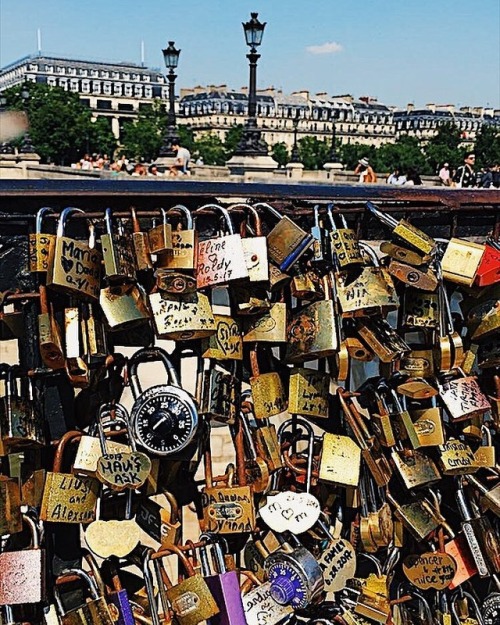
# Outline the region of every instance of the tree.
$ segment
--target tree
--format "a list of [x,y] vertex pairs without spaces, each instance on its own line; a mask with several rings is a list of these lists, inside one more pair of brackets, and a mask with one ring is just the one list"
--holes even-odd
[[89,140],[88,144],[89,146],[88,153],[106,154],[110,157],[112,157],[117,146],[117,141],[113,134],[111,127],[110,118],[99,117],[90,124]]
[[283,142],[279,142],[281,143],[274,144],[272,148],[272,156],[278,163],[279,167],[283,167],[290,161],[290,156],[286,144]]
[[475,147],[474,151],[476,155],[476,167],[482,167],[500,164],[500,133],[495,127],[483,124],[476,138]]
[[348,170],[354,170],[358,164],[358,162],[361,158],[366,157],[370,158],[371,154],[368,153],[374,151],[371,146],[368,146],[357,143],[352,144],[350,143],[341,145],[340,150],[340,157],[341,161]]
[[149,161],[154,161],[157,157],[163,142],[163,137],[166,125],[166,116],[164,104],[156,99],[152,106],[140,111],[136,120],[125,122],[122,129],[122,152],[126,154],[128,158],[138,160],[143,159]]
[[422,151],[418,138],[403,135],[393,144],[382,144],[376,151],[372,160],[372,165],[379,174],[387,174],[396,167],[398,167],[404,173],[413,168],[421,174],[432,173]]
[[200,155],[206,165],[224,165],[226,161],[226,152],[223,141],[215,134],[211,133],[203,133],[194,143],[194,151]]
[[226,152],[226,159],[228,160],[232,157],[238,146],[242,137],[244,128],[243,124],[239,124],[231,127],[228,131],[225,138],[224,145]]
[[19,85],[4,92],[7,102],[7,107],[16,110],[26,110],[29,123],[29,132],[35,150],[40,156],[43,162],[51,160],[57,164],[67,165],[79,159],[87,148],[87,138],[92,135],[91,111],[81,103],[78,95],[60,88],[37,83],[28,83],[27,88],[30,95],[28,101],[24,103],[21,96],[23,86]]
[[319,141],[316,137],[310,136],[305,136],[298,141],[299,155],[300,160],[304,165],[305,169],[314,170],[320,169],[328,160],[330,151],[330,147],[328,143],[323,141]]
[[461,141],[460,130],[455,124],[448,122],[439,126],[436,135],[433,136],[424,147],[424,150],[430,173],[436,174],[445,161],[453,165],[459,165],[463,159],[459,147]]

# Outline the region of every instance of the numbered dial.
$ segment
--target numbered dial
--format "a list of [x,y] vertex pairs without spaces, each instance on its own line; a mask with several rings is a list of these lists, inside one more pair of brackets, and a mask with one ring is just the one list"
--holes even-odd
[[485,599],[484,604],[483,602],[482,610],[484,625],[500,625],[500,593],[494,593]]
[[134,434],[138,443],[151,453],[164,456],[176,453],[186,447],[193,439],[196,433],[198,425],[198,413],[193,399],[187,392],[178,387],[166,385],[158,385],[147,390],[137,398],[131,412],[131,418]]
[[311,554],[303,548],[299,548],[291,554],[276,552],[270,555],[265,562],[265,567],[270,585],[270,594],[276,603],[283,605],[289,605],[295,609],[303,608],[309,605],[316,595],[324,589],[324,581],[321,569]]

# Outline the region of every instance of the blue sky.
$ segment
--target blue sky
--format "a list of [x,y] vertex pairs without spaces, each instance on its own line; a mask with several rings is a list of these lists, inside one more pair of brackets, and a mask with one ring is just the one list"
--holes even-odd
[[303,89],[337,95],[349,93],[355,96],[370,95],[387,104],[403,106],[412,101],[418,106],[428,103],[466,105],[489,105],[500,109],[500,0],[322,0],[0,0],[0,66],[37,51],[37,29],[41,30],[42,52],[92,60],[141,62],[141,40],[144,44],[146,66],[163,67],[161,49],[172,39],[181,50],[177,87],[223,83],[235,89],[248,84],[248,66],[241,22],[248,19],[251,11],[259,11],[259,19],[267,22],[258,69],[258,87],[276,86],[286,93]]

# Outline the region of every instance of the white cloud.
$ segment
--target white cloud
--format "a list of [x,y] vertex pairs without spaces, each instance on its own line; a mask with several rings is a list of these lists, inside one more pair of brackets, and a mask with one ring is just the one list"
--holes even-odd
[[343,46],[336,42],[326,42],[326,43],[319,45],[308,46],[306,49],[308,53],[315,54],[331,54],[343,51]]

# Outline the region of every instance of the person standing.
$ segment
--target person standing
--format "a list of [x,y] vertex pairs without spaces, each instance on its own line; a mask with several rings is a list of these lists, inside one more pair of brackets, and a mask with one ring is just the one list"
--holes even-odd
[[172,145],[172,149],[176,154],[176,158],[173,164],[169,169],[170,175],[177,176],[180,174],[189,174],[188,168],[191,157],[190,153],[188,149],[180,146],[179,143],[175,143]]
[[451,176],[449,167],[449,163],[445,162],[440,170],[438,175],[442,185],[446,186],[450,186],[451,182]]
[[406,176],[405,176],[401,173],[401,169],[399,167],[395,167],[392,173],[388,176],[387,181],[388,184],[395,185],[404,185],[406,182]]
[[355,175],[359,175],[359,182],[364,183],[377,183],[377,177],[372,167],[370,166],[368,158],[364,157],[358,161],[358,164],[354,172]]
[[466,153],[464,160],[464,164],[458,167],[453,178],[454,186],[460,188],[471,188],[476,186],[476,178],[474,170],[475,160],[475,155],[472,153]]

